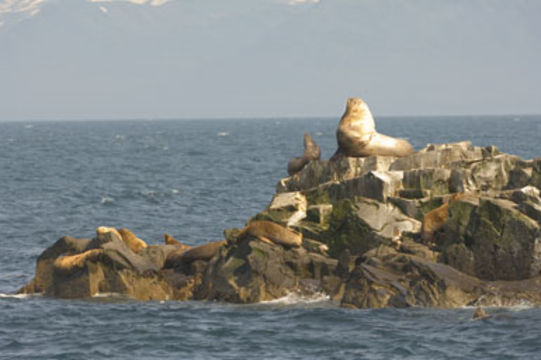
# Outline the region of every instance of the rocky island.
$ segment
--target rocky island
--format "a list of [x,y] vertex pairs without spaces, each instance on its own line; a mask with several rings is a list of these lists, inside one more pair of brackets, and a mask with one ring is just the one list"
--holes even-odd
[[445,144],[429,144],[415,153],[403,140],[395,140],[401,151],[379,154],[382,144],[373,144],[374,139],[392,139],[376,133],[367,107],[358,117],[364,121],[371,121],[354,140],[356,144],[377,149],[374,154],[350,155],[349,149],[338,135],[339,149],[330,161],[321,161],[311,139],[310,152],[295,160],[292,175],[279,181],[274,196],[267,207],[247,221],[245,229],[225,229],[223,240],[192,248],[166,235],[164,244],[148,245],[128,230],[99,227],[93,239],[80,239],[67,236],[61,238],[38,257],[35,276],[19,293],[42,293],[46,296],[61,298],[88,298],[101,293],[117,293],[141,300],[202,300],[241,303],[252,303],[280,298],[294,292],[304,295],[324,293],[345,308],[408,307],[415,306],[449,308],[465,306],[504,306],[522,303],[541,304],[541,159],[525,160],[513,155],[501,153],[495,146],[477,147],[468,141]]

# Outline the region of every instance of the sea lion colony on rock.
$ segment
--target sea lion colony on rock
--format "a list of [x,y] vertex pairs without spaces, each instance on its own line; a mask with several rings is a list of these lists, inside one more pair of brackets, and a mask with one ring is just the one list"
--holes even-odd
[[[538,189],[541,183],[541,159],[525,161],[490,149],[474,147],[469,142],[428,147],[407,158],[376,157],[365,159],[345,159],[339,163],[314,161],[301,167],[301,174],[282,179],[278,194],[289,193],[278,206],[270,207],[255,218],[263,220],[249,222],[244,228],[224,232],[226,239],[191,248],[166,234],[163,245],[149,246],[127,229],[98,227],[96,239],[62,238],[38,258],[35,278],[22,289],[21,293],[44,292],[48,297],[87,297],[99,292],[117,291],[141,299],[214,300],[240,302],[256,302],[280,297],[308,286],[326,293],[345,307],[416,306],[455,307],[469,305],[511,304],[518,299],[540,304],[541,258],[532,248],[540,231],[541,202]],[[338,156],[405,155],[413,150],[405,140],[392,139],[383,143],[401,146],[377,147],[373,139],[386,139],[377,133],[368,107],[359,99],[348,99],[348,106],[337,131]],[[498,258],[499,254],[480,252],[465,242],[440,246],[440,237],[449,234],[467,220],[471,225],[472,241],[487,248],[496,241],[505,247],[503,253],[512,260]],[[320,150],[308,134],[305,138],[305,153],[320,155]],[[379,210],[359,211],[366,207],[366,200],[381,194],[381,200],[373,200]],[[293,225],[296,232],[285,226],[297,214],[305,215]],[[402,179],[395,184],[386,174],[399,174]],[[421,242],[432,242],[436,239],[440,248],[431,248]],[[498,194],[477,193],[487,186]],[[505,276],[496,274],[495,269],[504,265]],[[458,188],[476,199],[462,199],[466,193],[456,193]],[[499,231],[499,221],[512,231]],[[406,229],[401,225],[404,220],[415,224]],[[537,192],[525,191],[525,185],[532,185]],[[474,265],[487,270],[479,276]],[[516,263],[530,265],[515,269]],[[454,178],[451,171],[461,175]],[[514,273],[508,276],[507,267]],[[291,180],[289,187],[283,180]]]

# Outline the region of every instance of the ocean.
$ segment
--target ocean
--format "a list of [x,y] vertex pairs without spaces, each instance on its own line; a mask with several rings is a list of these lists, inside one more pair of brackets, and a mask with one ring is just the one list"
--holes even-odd
[[[191,245],[220,240],[225,228],[242,227],[249,218],[265,208],[274,193],[276,183],[285,176],[288,158],[302,154],[302,135],[309,131],[322,149],[322,158],[328,159],[336,149],[335,133],[338,118],[267,119],[88,121],[56,122],[4,122],[0,127],[0,359],[215,359],[449,359],[475,355],[476,359],[541,359],[541,309],[524,306],[512,308],[488,308],[491,318],[479,321],[470,320],[473,310],[408,309],[356,310],[342,309],[322,295],[314,298],[288,297],[271,302],[251,305],[238,305],[202,302],[140,302],[118,297],[100,297],[89,300],[59,300],[33,296],[16,296],[11,294],[32,278],[38,255],[63,235],[92,238],[98,225],[126,227],[149,243],[162,243],[164,232]],[[499,116],[495,117],[401,117],[376,119],[377,130],[385,134],[407,138],[418,150],[426,144],[471,140],[475,146],[496,145],[503,151],[528,159],[541,156],[541,116]]]

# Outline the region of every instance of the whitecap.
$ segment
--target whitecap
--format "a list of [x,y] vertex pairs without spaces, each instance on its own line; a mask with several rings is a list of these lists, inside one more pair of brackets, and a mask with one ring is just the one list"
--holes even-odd
[[113,203],[115,200],[114,198],[105,196],[101,198],[100,203],[103,204]]
[[117,134],[116,136],[115,134],[115,139],[118,140],[125,140],[125,136],[123,135]]
[[310,295],[304,295],[294,292],[292,292],[285,296],[277,299],[266,301],[259,302],[261,304],[274,305],[299,305],[321,303],[325,303],[330,301],[329,295],[322,293],[317,293]]
[[177,189],[170,189],[170,192],[173,194],[178,194],[181,192]]
[[8,298],[23,299],[31,297],[41,296],[41,294],[6,294],[0,293],[0,298]]
[[30,129],[34,127],[35,126],[31,124],[27,124],[23,126],[25,127],[23,128]]
[[321,132],[316,132],[315,135],[317,136],[321,136],[324,134]]
[[124,298],[127,296],[125,295],[120,293],[112,292],[106,292],[100,293],[98,292],[91,297],[94,298]]
[[230,134],[230,132],[224,131],[223,132],[219,132],[217,135],[222,137],[229,136]]

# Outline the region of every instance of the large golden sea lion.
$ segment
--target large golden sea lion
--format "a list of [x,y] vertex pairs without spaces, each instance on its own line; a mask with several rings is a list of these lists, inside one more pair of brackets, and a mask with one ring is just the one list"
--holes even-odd
[[103,235],[108,234],[106,233],[111,233],[118,237],[118,239],[122,240],[122,236],[118,231],[117,229],[112,227],[101,226],[96,229],[96,232],[98,239]]
[[319,146],[312,138],[310,134],[304,134],[304,154],[300,157],[291,158],[288,163],[288,166],[287,170],[289,175],[293,175],[298,172],[309,162],[313,160],[319,160],[321,155],[321,150]]
[[131,250],[136,253],[137,253],[148,246],[147,245],[143,240],[139,238],[128,229],[126,228],[122,228],[117,231],[120,233],[122,239]]
[[136,236],[127,228],[122,228],[118,230],[112,227],[99,226],[96,231],[98,238],[108,233],[112,233],[125,243],[133,252],[137,253],[143,249],[147,247],[147,244]]
[[294,232],[278,224],[268,221],[253,221],[246,226],[238,235],[238,239],[241,240],[249,236],[255,237],[262,241],[272,244],[279,244],[288,247],[300,247],[302,244],[302,234]]
[[353,157],[365,157],[374,155],[402,157],[411,154],[414,150],[408,141],[387,136],[376,132],[374,120],[368,105],[361,98],[349,98],[347,101],[346,109],[340,121],[336,135],[337,135],[338,149],[331,159],[332,161],[342,156]]

